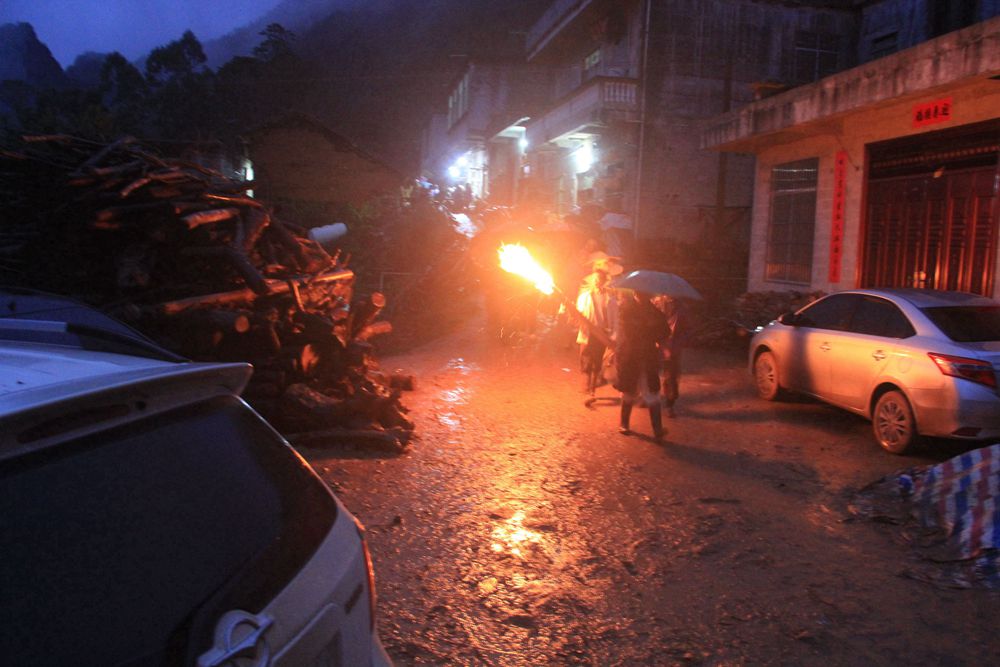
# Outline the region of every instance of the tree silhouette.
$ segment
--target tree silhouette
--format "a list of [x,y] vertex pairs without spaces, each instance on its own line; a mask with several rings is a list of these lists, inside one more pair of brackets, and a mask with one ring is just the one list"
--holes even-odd
[[189,140],[213,138],[213,129],[218,123],[218,107],[215,103],[215,74],[205,66],[206,58],[201,44],[191,31],[186,31],[180,39],[153,50],[146,62],[146,80],[150,90],[149,105],[152,115],[152,129],[156,139]]
[[114,52],[106,57],[102,66],[98,91],[102,103],[108,110],[113,122],[114,131],[119,134],[126,134],[140,136],[149,130],[148,110],[149,86],[139,70],[120,53]]
[[295,57],[292,47],[295,37],[294,33],[285,29],[280,23],[272,23],[259,33],[265,39],[253,49],[253,56],[260,61],[271,62],[281,58]]

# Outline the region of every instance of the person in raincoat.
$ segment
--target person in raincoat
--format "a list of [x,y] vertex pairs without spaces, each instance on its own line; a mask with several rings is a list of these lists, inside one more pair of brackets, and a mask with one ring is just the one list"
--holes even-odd
[[661,366],[660,364],[661,401],[668,417],[675,417],[675,404],[679,396],[679,382],[682,370],[682,352],[687,333],[686,324],[686,314],[680,301],[668,295],[658,295],[653,300],[654,305],[664,313],[667,323],[667,332],[660,345]]
[[623,268],[615,259],[602,252],[594,252],[589,259],[592,270],[585,278],[576,299],[576,309],[590,322],[590,326],[579,326],[577,340],[580,350],[581,369],[586,376],[585,390],[592,398],[602,382],[602,371],[606,348],[605,341],[591,332],[591,327],[598,328],[606,334],[606,338],[614,339],[618,321],[618,305],[616,292],[609,285],[611,278],[622,273]]
[[665,433],[662,423],[661,403],[658,395],[660,387],[660,346],[668,329],[667,317],[651,301],[653,295],[635,291],[629,299],[624,300],[619,313],[619,335],[616,341],[617,346],[616,357],[618,378],[616,388],[622,393],[619,430],[623,434],[631,434],[630,419],[634,404],[642,400],[648,408],[653,435],[657,441],[661,441]]

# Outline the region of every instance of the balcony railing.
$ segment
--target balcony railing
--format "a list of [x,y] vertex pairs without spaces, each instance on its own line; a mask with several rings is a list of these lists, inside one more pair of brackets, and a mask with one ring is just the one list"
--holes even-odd
[[527,139],[532,146],[556,140],[587,127],[600,127],[613,120],[634,120],[638,109],[637,91],[638,87],[636,79],[611,77],[596,77],[568,95],[549,109],[542,117],[527,127]]

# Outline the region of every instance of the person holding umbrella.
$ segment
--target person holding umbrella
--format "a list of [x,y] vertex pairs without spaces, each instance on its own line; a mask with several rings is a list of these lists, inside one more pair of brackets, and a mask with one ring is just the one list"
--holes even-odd
[[668,316],[653,304],[653,295],[667,295],[673,298],[702,299],[701,295],[684,279],[674,274],[640,269],[615,280],[611,287],[632,290],[632,298],[621,307],[617,361],[618,367],[618,388],[622,393],[620,432],[627,434],[631,433],[629,424],[633,403],[637,402],[640,393],[649,409],[655,439],[660,440],[664,434],[659,393],[660,385],[661,351],[668,346],[671,327]]
[[660,358],[659,345],[668,329],[666,315],[654,306],[651,300],[653,294],[633,290],[631,298],[625,300],[620,309],[620,334],[617,344],[616,358],[618,378],[616,388],[622,393],[619,431],[626,435],[631,434],[630,421],[633,405],[643,399],[648,409],[653,435],[656,441],[661,441],[665,433],[662,423],[661,406],[659,396],[660,383],[659,378]]

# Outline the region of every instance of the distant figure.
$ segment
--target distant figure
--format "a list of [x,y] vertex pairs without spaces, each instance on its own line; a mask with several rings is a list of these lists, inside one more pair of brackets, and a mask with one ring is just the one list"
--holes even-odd
[[627,262],[631,260],[632,238],[634,233],[633,222],[630,217],[623,213],[608,211],[597,221],[602,230],[604,244],[609,254],[625,258]]
[[630,418],[633,407],[641,398],[648,408],[654,439],[661,441],[665,433],[662,424],[661,406],[659,396],[660,344],[667,330],[667,317],[651,303],[651,295],[639,292],[633,292],[632,298],[625,300],[620,309],[619,333],[616,356],[618,374],[617,387],[622,394],[619,431],[626,435],[631,434]]
[[660,342],[660,351],[661,363],[660,369],[661,391],[661,401],[668,417],[676,417],[674,405],[679,397],[679,382],[682,370],[682,350],[686,342],[687,330],[686,314],[682,304],[677,300],[667,295],[660,295],[653,299],[654,305],[663,312],[667,320],[667,336]]
[[580,325],[576,341],[580,346],[580,355],[581,369],[586,376],[585,390],[591,398],[595,395],[596,388],[602,384],[602,370],[604,358],[607,347],[604,340],[592,334],[591,327],[597,328],[606,334],[605,338],[613,340],[618,321],[618,307],[615,291],[609,285],[611,278],[622,273],[623,268],[615,259],[602,252],[592,253],[588,261],[591,267],[591,273],[585,277],[576,301],[576,308],[589,322],[590,326]]

